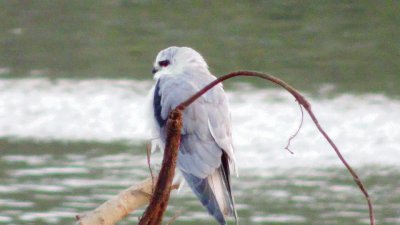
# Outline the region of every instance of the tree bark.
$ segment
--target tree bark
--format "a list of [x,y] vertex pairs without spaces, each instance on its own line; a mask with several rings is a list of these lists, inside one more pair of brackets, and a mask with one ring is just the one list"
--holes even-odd
[[154,194],[149,205],[146,210],[143,216],[139,221],[139,225],[160,225],[162,221],[163,215],[167,207],[172,187],[172,182],[174,177],[176,164],[180,142],[181,131],[183,123],[182,122],[182,111],[178,109],[175,109],[170,112],[166,127],[167,135],[162,165],[156,185]]

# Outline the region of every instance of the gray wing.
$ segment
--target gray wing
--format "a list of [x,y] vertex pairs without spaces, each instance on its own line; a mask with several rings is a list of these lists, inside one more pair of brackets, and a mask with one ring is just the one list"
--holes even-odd
[[[230,118],[229,110],[227,100],[221,85],[212,89],[186,109],[183,116],[183,125],[180,149],[178,159],[178,167],[183,171],[200,178],[205,178],[210,175],[221,166],[221,161],[222,151],[226,152],[230,160],[234,160],[231,135]],[[180,103],[185,100],[215,78],[209,75],[207,80],[203,76],[201,81],[194,77],[176,76],[174,77],[163,77],[159,79],[155,88],[154,101],[154,113],[158,124],[162,130],[169,112]]]
[[[227,100],[221,85],[215,87],[193,103],[184,111],[183,118],[183,127],[181,137],[181,142],[178,155],[177,166],[182,172],[187,182],[208,212],[216,218],[220,224],[226,224],[223,215],[235,216],[237,220],[233,197],[231,191],[229,161],[234,162],[231,136],[230,117]],[[201,80],[193,80],[199,77],[186,79],[183,77],[167,77],[159,79],[155,88],[154,99],[153,103],[154,109],[154,114],[160,129],[160,137],[165,140],[165,122],[170,111],[172,109],[192,95],[215,78],[209,75]]]

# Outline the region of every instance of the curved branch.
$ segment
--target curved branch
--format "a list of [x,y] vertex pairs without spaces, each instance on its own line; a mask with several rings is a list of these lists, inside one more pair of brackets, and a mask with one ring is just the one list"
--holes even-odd
[[367,201],[369,211],[370,223],[372,225],[376,224],[375,223],[375,219],[373,207],[372,202],[368,193],[361,180],[357,174],[348,163],[344,158],[337,147],[328,135],[320,125],[317,119],[314,114],[311,110],[311,108],[307,109],[306,107],[306,109],[318,129],[332,147],[341,161],[345,166],[352,176],[355,182],[360,189],[364,195]]
[[328,142],[331,146],[341,161],[347,169],[352,176],[355,182],[365,197],[366,198],[369,210],[370,224],[374,225],[375,223],[374,211],[370,197],[367,191],[362,182],[356,173],[344,158],[337,147],[320,125],[316,117],[311,109],[311,105],[297,90],[278,78],[271,75],[257,72],[249,71],[236,71],[238,72],[233,72],[218,78],[202,89],[185,101],[176,108],[183,110],[187,107],[197,99],[209,90],[221,82],[228,79],[239,76],[257,77],[268,80],[282,87],[288,91],[293,95],[300,105],[304,107],[312,119],[317,128]]
[[236,71],[238,72],[233,72],[218,78],[203,88],[195,94],[185,101],[176,107],[178,109],[183,110],[196,100],[210,89],[217,85],[218,84],[228,79],[239,76],[242,76],[257,77],[268,80],[282,87],[288,91],[295,97],[298,102],[306,108],[311,107],[309,102],[294,88],[280,79],[268,74],[250,71]]

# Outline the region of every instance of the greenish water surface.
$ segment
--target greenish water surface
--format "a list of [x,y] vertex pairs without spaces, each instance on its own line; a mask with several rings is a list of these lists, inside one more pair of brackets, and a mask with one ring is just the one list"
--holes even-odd
[[122,78],[151,79],[151,65],[158,51],[172,45],[184,45],[193,47],[204,55],[214,73],[220,75],[233,71],[242,69],[262,71],[277,75],[300,89],[311,91],[319,90],[322,84],[333,84],[337,92],[351,92],[356,93],[379,92],[398,96],[400,79],[400,41],[400,2],[387,0],[379,1],[310,1],[306,0],[294,1],[153,1],[118,0],[108,1],[0,1],[0,65],[3,76],[11,78],[17,76],[28,77],[33,76],[83,78],[103,77],[110,78]]
[[[311,97],[311,102],[321,123],[338,144],[365,183],[373,200],[378,225],[400,225],[400,132],[399,127],[400,97],[400,1],[341,1],[218,1],[74,0],[20,1],[0,1],[0,225],[74,224],[75,215],[94,208],[123,189],[148,177],[145,148],[145,131],[141,129],[142,115],[138,112],[145,104],[146,94],[151,86],[151,66],[158,51],[171,45],[190,46],[202,53],[214,74],[219,75],[238,70],[258,70],[276,75]],[[301,225],[366,225],[368,221],[366,202],[350,176],[306,118],[304,127],[293,144],[294,156],[282,150],[299,120],[297,105],[283,93],[269,89],[261,89],[265,84],[256,80],[240,78],[227,84],[231,106],[240,177],[232,179],[240,224]],[[166,221],[179,211],[177,225],[203,225],[215,223],[187,187],[171,196]],[[142,212],[142,208],[117,224],[135,224]]]
[[[125,143],[111,143],[107,144],[82,142],[17,142],[1,140],[2,152],[0,163],[1,170],[0,177],[0,224],[72,224],[75,215],[94,208],[128,186],[148,177],[149,173],[144,155],[145,145],[132,145]],[[296,224],[319,225],[349,224],[356,225],[368,224],[368,215],[365,201],[346,170],[338,168],[287,168],[283,166],[263,171],[241,170],[241,178],[233,178],[234,190],[239,217],[241,224]],[[379,165],[357,168],[373,198],[376,211],[377,224],[394,225],[399,223],[400,182],[400,174],[398,169]],[[177,213],[180,215],[174,224],[214,224],[213,220],[202,208],[192,193],[185,189],[179,193],[173,193],[167,212],[166,221]],[[143,213],[143,208],[117,224],[135,224],[139,216]]]

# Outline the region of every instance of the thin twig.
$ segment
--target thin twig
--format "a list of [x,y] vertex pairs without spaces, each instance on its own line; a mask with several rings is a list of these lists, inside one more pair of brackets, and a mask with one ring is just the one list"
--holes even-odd
[[153,184],[152,187],[153,187],[152,192],[153,194],[154,192],[154,176],[151,166],[151,143],[148,143],[146,147],[147,161],[149,172],[150,172]]
[[292,154],[294,154],[294,152],[289,149],[290,145],[292,140],[297,136],[301,129],[303,124],[304,114],[303,109],[301,105],[302,104],[298,104],[301,112],[301,120],[299,125],[295,133],[289,138],[286,146],[285,149],[291,153]]
[[180,209],[178,212],[177,210],[172,218],[170,218],[170,219],[166,225],[172,225],[175,221],[180,215],[182,212]]

